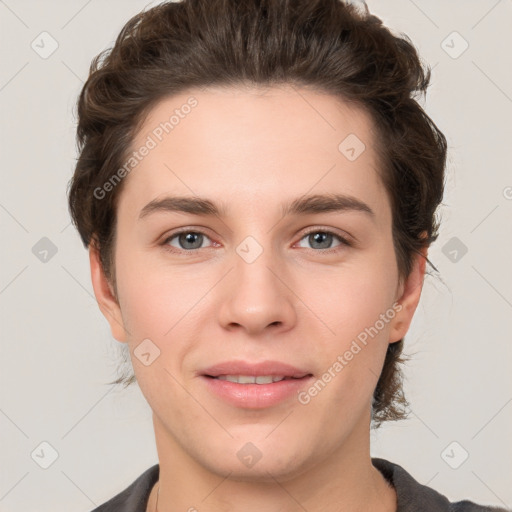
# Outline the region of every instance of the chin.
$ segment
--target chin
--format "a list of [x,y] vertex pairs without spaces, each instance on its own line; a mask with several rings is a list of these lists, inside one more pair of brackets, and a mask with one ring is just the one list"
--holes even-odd
[[[216,459],[209,458],[199,462],[210,471],[223,477],[229,476],[229,480],[244,482],[252,482],[273,483],[277,480],[283,482],[295,478],[308,469],[308,459],[299,444],[294,450],[291,446],[287,451],[284,446],[258,449],[256,445],[248,441],[235,449],[222,451],[222,456]],[[314,465],[313,460],[309,465]],[[225,455],[231,452],[231,456]]]

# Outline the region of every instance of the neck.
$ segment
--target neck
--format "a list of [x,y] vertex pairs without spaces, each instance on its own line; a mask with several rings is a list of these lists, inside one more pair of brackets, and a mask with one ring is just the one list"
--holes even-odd
[[250,480],[236,480],[232,473],[220,474],[200,464],[187,453],[153,413],[153,418],[160,470],[158,483],[153,487],[147,510],[152,512],[156,510],[157,492],[159,488],[158,512],[169,512],[175,510],[230,512],[241,510],[245,512],[258,512],[262,510],[270,512],[294,512],[306,510],[310,512],[332,512],[373,510],[377,512],[396,512],[396,493],[383,476],[372,464],[369,449],[369,421],[367,429],[355,429],[338,450],[332,452],[327,459],[313,460],[298,474],[273,476],[269,472]]

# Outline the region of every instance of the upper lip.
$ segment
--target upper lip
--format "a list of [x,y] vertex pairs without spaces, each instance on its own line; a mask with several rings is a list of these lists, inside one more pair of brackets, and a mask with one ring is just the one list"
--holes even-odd
[[309,372],[291,365],[277,361],[265,361],[257,363],[251,363],[243,361],[238,361],[226,361],[207,368],[201,372],[201,374],[213,377],[224,375],[263,376],[282,376],[287,377],[300,378],[310,374]]

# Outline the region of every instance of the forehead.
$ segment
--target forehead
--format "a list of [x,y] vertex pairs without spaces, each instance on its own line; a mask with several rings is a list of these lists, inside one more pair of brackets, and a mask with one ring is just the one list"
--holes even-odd
[[[223,150],[230,146],[238,153],[256,149],[256,144],[250,144],[251,139],[259,143],[266,142],[268,146],[265,153],[274,158],[293,150],[298,155],[308,148],[324,151],[337,156],[340,139],[349,134],[357,135],[368,147],[373,144],[373,122],[369,115],[353,102],[348,102],[327,93],[287,84],[269,87],[253,86],[196,88],[160,100],[148,114],[134,141],[135,146],[143,144],[145,137],[149,135],[159,143],[177,144],[195,139],[205,151],[218,149],[221,140]],[[240,147],[242,140],[247,143]],[[290,158],[290,152],[285,157]]]
[[149,201],[167,193],[218,197],[248,208],[276,201],[281,202],[308,193],[343,192],[373,203],[374,209],[385,208],[386,194],[377,173],[378,160],[374,148],[374,125],[370,116],[353,103],[348,103],[328,94],[285,84],[278,87],[221,87],[189,90],[163,99],[149,112],[132,144],[132,151],[138,151],[145,146],[149,148],[127,177],[123,194],[127,203],[140,209]]

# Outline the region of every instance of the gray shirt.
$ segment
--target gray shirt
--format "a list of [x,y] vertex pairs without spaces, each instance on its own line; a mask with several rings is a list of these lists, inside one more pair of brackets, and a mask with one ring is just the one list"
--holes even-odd
[[[431,488],[420,484],[406,471],[399,465],[380,458],[372,458],[373,465],[379,469],[388,482],[394,487],[397,495],[397,512],[512,512],[504,508],[479,505],[471,501],[465,500],[451,503],[447,498]],[[91,512],[145,512],[150,492],[159,477],[159,464],[155,464],[144,472],[123,491]]]

